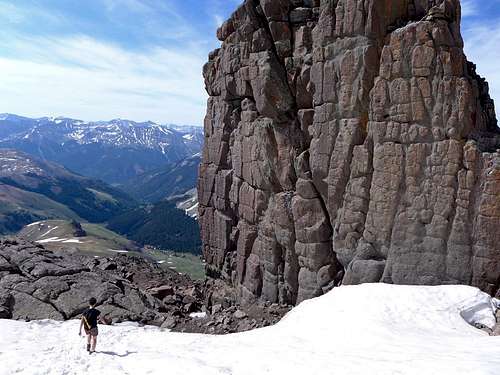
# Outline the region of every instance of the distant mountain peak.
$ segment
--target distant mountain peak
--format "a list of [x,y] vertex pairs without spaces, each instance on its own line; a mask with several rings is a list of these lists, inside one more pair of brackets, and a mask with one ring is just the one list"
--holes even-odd
[[0,121],[21,120],[32,123],[27,130],[22,128],[18,134],[14,128],[12,132],[26,139],[33,135],[33,128],[37,129],[37,136],[43,135],[45,130],[48,132],[54,130],[54,125],[65,125],[59,129],[60,133],[53,133],[47,134],[52,140],[62,144],[68,141],[73,140],[81,144],[94,143],[107,143],[116,146],[140,145],[149,148],[155,148],[164,153],[163,146],[176,143],[172,138],[176,138],[177,143],[184,143],[199,140],[199,134],[192,134],[203,130],[197,127],[187,127],[163,125],[151,121],[139,122],[119,118],[108,121],[85,122],[81,120],[64,117],[45,117],[33,119],[7,114],[0,114]]
[[20,150],[45,160],[51,160],[81,174],[98,178],[113,184],[120,184],[143,173],[172,163],[176,163],[200,152],[204,137],[202,127],[157,124],[153,121],[139,122],[119,118],[108,121],[87,122],[62,116],[56,117],[44,117],[33,119],[5,113],[0,116],[0,147]]
[[0,121],[9,120],[31,120],[29,118],[13,114],[9,113],[4,113],[0,114]]

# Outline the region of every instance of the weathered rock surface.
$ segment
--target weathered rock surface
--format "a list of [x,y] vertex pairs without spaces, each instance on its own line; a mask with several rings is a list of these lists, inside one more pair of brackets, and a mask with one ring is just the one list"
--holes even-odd
[[475,73],[475,66],[465,58],[460,30],[461,8],[458,0],[246,0],[216,33],[223,45],[212,53],[203,71],[209,96],[205,128],[206,139],[198,186],[203,247],[209,275],[230,281],[242,301],[264,300],[295,304],[328,291],[340,283],[382,282],[404,284],[472,284],[494,295],[500,288],[500,135],[487,83]]
[[[257,305],[246,309],[235,304],[235,298],[229,294],[224,284],[214,282],[202,283],[194,282],[186,276],[163,269],[157,265],[142,258],[120,255],[113,258],[96,258],[77,255],[63,250],[55,252],[21,239],[0,240],[0,319],[36,320],[41,319],[63,320],[77,318],[87,306],[88,299],[93,296],[98,300],[98,307],[109,322],[135,321],[178,331],[221,334],[240,331],[275,324],[291,307],[266,304]],[[206,315],[201,318],[192,318],[191,313],[204,311]]]
[[87,307],[87,301],[92,296],[96,297],[103,315],[111,321],[139,321],[145,323],[160,323],[165,317],[161,314],[167,312],[160,299],[154,298],[152,294],[147,292],[150,287],[163,284],[182,284],[181,276],[174,273],[170,274],[141,259],[122,256],[111,259],[97,259],[61,252],[56,253],[45,249],[42,246],[16,239],[0,241],[0,316],[4,318],[23,319],[54,319],[59,320],[75,318]]

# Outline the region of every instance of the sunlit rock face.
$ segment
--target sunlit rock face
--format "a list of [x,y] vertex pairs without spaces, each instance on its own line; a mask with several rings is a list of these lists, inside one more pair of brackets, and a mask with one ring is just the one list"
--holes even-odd
[[295,304],[328,291],[337,285],[376,282],[403,284],[471,284],[495,295],[500,285],[500,134],[487,83],[475,73],[475,66],[465,58],[460,30],[460,7],[459,0],[246,0],[216,33],[223,45],[211,54],[203,72],[209,97],[205,126],[205,143],[198,187],[203,247],[209,276],[223,278],[235,286],[242,301],[250,302],[256,299]]

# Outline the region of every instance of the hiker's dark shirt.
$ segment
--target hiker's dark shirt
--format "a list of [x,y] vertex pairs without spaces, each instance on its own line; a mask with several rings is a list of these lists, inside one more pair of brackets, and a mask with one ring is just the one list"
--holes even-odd
[[98,323],[98,319],[101,313],[100,311],[94,308],[90,308],[86,310],[85,310],[83,314],[83,316],[88,324],[90,325],[90,328],[89,327],[85,325],[87,329],[88,329],[96,328]]

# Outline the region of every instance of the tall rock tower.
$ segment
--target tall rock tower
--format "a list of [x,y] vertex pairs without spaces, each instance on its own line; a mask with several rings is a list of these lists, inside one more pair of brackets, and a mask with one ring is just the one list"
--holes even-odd
[[460,0],[246,0],[216,33],[223,46],[211,54],[203,72],[209,97],[205,126],[206,141],[198,186],[203,247],[209,276],[222,278],[234,285],[242,301],[265,300],[295,304],[321,294],[342,283],[383,282],[401,284],[471,284],[495,295],[500,287],[500,134],[487,83],[475,73],[475,66],[465,58],[460,30]]

